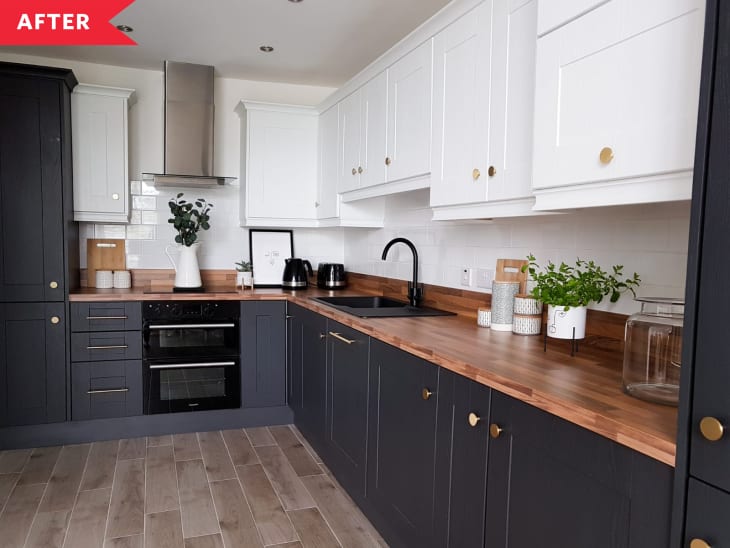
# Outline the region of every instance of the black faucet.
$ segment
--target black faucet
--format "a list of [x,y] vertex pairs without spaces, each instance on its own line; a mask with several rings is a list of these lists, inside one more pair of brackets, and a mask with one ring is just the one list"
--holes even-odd
[[407,239],[398,237],[400,238],[395,238],[388,242],[383,250],[381,259],[385,261],[389,250],[395,243],[403,243],[409,247],[413,256],[413,279],[408,285],[408,298],[411,306],[417,307],[423,295],[423,288],[418,286],[418,255],[415,247],[413,243]]

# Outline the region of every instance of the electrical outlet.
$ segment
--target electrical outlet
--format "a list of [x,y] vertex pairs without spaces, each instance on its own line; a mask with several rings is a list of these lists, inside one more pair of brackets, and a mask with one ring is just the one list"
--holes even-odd
[[480,288],[491,289],[495,274],[495,271],[491,269],[479,268],[477,271],[477,278],[476,285]]
[[473,269],[464,267],[461,271],[461,285],[469,287],[472,286],[473,274]]

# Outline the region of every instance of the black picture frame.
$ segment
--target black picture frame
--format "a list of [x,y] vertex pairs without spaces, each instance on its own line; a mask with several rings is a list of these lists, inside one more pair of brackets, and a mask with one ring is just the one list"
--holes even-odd
[[249,252],[253,273],[253,285],[257,288],[278,288],[282,287],[283,272],[285,264],[285,260],[294,256],[293,239],[293,230],[287,230],[249,229]]

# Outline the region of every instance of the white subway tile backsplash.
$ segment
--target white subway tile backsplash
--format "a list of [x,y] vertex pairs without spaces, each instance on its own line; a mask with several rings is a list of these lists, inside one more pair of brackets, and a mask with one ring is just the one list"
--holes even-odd
[[132,205],[133,209],[138,210],[155,210],[157,207],[157,198],[153,196],[133,196],[133,201]]
[[126,238],[129,240],[154,240],[156,236],[156,226],[148,225],[128,225],[126,232]]
[[130,225],[134,225],[141,224],[142,222],[142,212],[138,210],[132,210],[130,214],[129,223]]
[[148,225],[154,225],[158,224],[158,211],[141,211],[140,214],[141,220],[141,224]]
[[139,181],[131,181],[130,184],[130,192],[133,196],[136,195],[140,195],[141,193],[141,182]]
[[160,192],[151,182],[147,181],[140,181],[141,187],[141,195],[149,195],[156,196],[160,194]]
[[122,239],[126,238],[126,234],[125,225],[95,225],[94,234],[94,238],[101,238]]

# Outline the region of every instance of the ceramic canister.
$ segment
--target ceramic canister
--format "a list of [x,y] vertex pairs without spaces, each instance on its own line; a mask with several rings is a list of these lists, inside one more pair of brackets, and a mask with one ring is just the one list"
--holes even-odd
[[108,270],[97,270],[96,275],[95,284],[96,288],[104,289],[113,287],[113,275],[112,271]]
[[520,315],[515,313],[513,316],[513,322],[512,329],[513,333],[521,335],[539,335],[541,331],[542,319],[542,315]]
[[542,314],[542,302],[527,294],[517,294],[514,299],[514,314],[521,315],[538,315]]
[[478,308],[477,321],[477,325],[481,327],[490,327],[491,321],[491,308]]
[[520,282],[508,282],[494,281],[492,285],[491,320],[491,329],[499,331],[512,331],[512,326],[514,299],[515,295],[519,292]]

